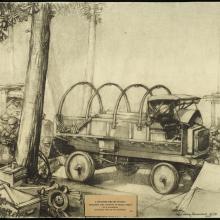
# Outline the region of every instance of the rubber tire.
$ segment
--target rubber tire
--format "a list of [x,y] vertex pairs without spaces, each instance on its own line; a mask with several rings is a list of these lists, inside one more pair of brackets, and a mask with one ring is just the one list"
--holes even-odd
[[[159,163],[155,165],[151,171],[150,176],[150,182],[152,187],[154,191],[160,194],[165,195],[169,194],[173,192],[177,189],[179,182],[179,176],[178,172],[175,167],[171,164],[167,163]],[[173,185],[171,189],[165,192],[162,192],[155,186],[154,181],[154,175],[157,168],[161,166],[165,166],[169,168],[170,168],[170,169],[173,173],[175,178],[174,181]]]
[[[88,153],[80,151],[75,151],[77,152],[73,152],[67,159],[65,163],[65,171],[68,178],[68,179],[79,182],[84,182],[91,178],[94,174],[95,170],[95,166],[94,161],[90,155]],[[88,162],[89,168],[89,172],[86,178],[82,180],[78,179],[75,179],[73,178],[69,169],[71,161],[72,160],[74,156],[77,156],[75,155],[80,155],[85,157]]]

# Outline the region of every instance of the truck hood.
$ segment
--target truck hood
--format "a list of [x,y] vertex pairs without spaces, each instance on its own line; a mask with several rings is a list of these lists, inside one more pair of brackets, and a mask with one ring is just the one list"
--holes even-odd
[[201,114],[199,110],[189,109],[180,109],[177,113],[176,117],[178,120],[178,115],[180,120],[180,121],[184,123],[186,123],[192,125],[195,123],[201,123],[202,125],[202,118]]

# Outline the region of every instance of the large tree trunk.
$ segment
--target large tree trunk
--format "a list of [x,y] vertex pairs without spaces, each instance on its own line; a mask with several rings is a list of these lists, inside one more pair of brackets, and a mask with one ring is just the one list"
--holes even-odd
[[51,20],[50,7],[48,3],[41,4],[40,12],[32,14],[31,34],[30,43],[29,58],[26,76],[25,89],[24,101],[21,120],[16,156],[17,163],[22,166],[26,166],[27,168],[29,177],[31,177],[36,173],[37,169],[38,155],[40,139],[42,119],[43,108],[45,88],[46,79],[48,64],[49,45],[50,37],[50,22]]

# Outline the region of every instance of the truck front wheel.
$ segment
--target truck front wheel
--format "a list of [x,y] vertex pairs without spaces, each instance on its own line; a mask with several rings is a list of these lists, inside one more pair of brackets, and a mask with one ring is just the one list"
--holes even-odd
[[167,194],[171,193],[178,187],[179,181],[179,177],[178,172],[174,166],[168,163],[157,163],[153,168],[150,174],[150,180],[152,188],[158,193],[163,194]]
[[92,177],[95,171],[95,167],[94,162],[91,156],[87,153],[79,151],[77,151],[73,153],[67,158],[67,160],[65,164],[65,169],[67,177],[72,180],[80,182],[83,182],[87,180]]

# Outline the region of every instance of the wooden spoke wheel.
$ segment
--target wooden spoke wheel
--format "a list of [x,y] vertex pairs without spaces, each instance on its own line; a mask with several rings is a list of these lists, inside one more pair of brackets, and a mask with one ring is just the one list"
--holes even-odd
[[117,164],[116,167],[117,171],[121,173],[126,176],[129,176],[134,174],[138,171],[138,167],[134,165],[127,165]]
[[179,181],[179,177],[178,172],[174,166],[168,163],[158,163],[158,164],[154,166],[150,174],[150,181],[153,189],[158,193],[163,194],[167,194],[171,193],[177,188]]
[[87,180],[91,177],[92,177],[95,171],[95,167],[94,162],[90,155],[87,153],[79,151],[72,153],[68,158],[65,165],[65,169],[67,177],[72,180],[80,182],[83,182]]

